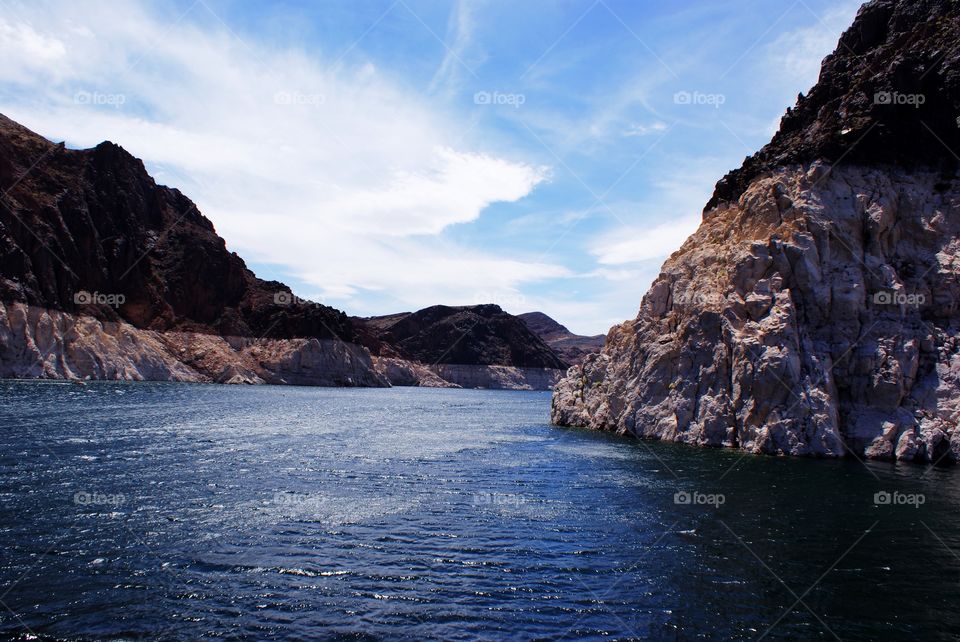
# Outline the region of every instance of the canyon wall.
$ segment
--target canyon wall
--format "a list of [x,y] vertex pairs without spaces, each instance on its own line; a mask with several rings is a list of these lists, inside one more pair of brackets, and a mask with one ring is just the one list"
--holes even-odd
[[940,174],[853,167],[829,169],[817,161],[809,166],[788,168],[753,182],[736,204],[712,209],[698,231],[668,260],[641,305],[640,316],[611,330],[605,351],[572,370],[557,389],[553,403],[553,421],[697,445],[725,446],[772,454],[885,457],[931,461],[960,454],[960,382],[960,345],[957,340],[960,296],[960,180],[942,186]]

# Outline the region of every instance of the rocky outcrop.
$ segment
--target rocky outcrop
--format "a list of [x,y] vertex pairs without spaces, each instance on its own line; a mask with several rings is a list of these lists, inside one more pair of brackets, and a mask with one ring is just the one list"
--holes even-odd
[[[603,351],[571,369],[554,391],[553,422],[698,445],[732,447],[755,453],[956,461],[960,456],[960,345],[957,340],[960,293],[960,178],[939,143],[915,137],[910,155],[863,156],[846,130],[859,131],[861,143],[906,149],[917,131],[882,110],[853,109],[862,90],[901,90],[923,74],[922,86],[935,115],[948,105],[960,115],[957,77],[960,7],[948,1],[897,2],[892,0],[867,3],[824,66],[820,82],[785,118],[774,142],[719,184],[698,231],[664,264],[660,275],[642,301],[638,318],[611,329]],[[947,131],[941,119],[924,123],[944,142],[957,133]],[[832,153],[826,142],[839,141]]]
[[574,334],[563,325],[542,312],[531,312],[517,315],[519,319],[525,323],[529,329],[537,335],[565,361],[570,364],[579,364],[589,355],[600,351],[603,346],[605,335],[586,336]]
[[445,380],[427,366],[421,363],[397,358],[373,356],[373,362],[378,372],[383,376],[394,386],[449,388],[458,388],[462,386]]
[[126,323],[104,321],[88,316],[76,316],[69,313],[14,302],[0,304],[0,378],[41,378],[180,381],[197,382],[211,379],[183,363],[154,332],[140,330]]

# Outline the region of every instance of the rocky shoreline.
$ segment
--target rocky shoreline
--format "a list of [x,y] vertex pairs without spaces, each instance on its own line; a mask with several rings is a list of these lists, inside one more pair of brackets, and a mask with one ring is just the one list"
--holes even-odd
[[366,347],[333,339],[302,338],[282,339],[227,337],[199,332],[162,332],[140,329],[126,322],[104,321],[92,316],[80,315],[14,302],[0,304],[0,378],[15,379],[111,380],[126,381],[168,381],[201,383],[368,387],[411,386],[438,387],[478,387],[494,389],[549,390],[564,372],[560,370],[445,364],[429,366],[407,360],[372,357]]

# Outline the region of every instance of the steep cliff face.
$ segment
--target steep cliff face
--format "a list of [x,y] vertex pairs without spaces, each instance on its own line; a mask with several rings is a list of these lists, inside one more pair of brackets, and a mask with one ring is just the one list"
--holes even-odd
[[195,204],[177,190],[157,185],[139,160],[109,141],[87,150],[71,150],[53,143],[0,115],[0,186],[5,194],[4,207],[0,207],[0,299],[111,321],[124,321],[140,329],[206,332],[219,335],[281,338],[310,337],[355,341],[357,332],[345,314],[327,306],[293,300],[286,285],[257,279],[239,256],[231,252]]
[[[757,453],[947,461],[960,459],[960,348],[957,338],[960,291],[960,182],[947,141],[956,140],[960,101],[957,79],[960,41],[960,6],[951,1],[890,2],[869,2],[825,63],[818,85],[785,118],[773,142],[720,182],[699,229],[669,260],[641,304],[638,318],[611,329],[604,350],[571,370],[554,392],[553,422],[699,445],[734,447]],[[927,109],[900,120],[880,92],[900,92],[921,86]]]

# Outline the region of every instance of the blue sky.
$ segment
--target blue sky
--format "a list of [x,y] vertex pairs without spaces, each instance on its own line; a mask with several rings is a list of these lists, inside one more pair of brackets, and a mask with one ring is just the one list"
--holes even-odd
[[81,148],[112,139],[142,159],[158,181],[184,190],[260,277],[286,281],[298,295],[365,316],[434,305],[497,302],[512,313],[541,309],[580,333],[600,333],[633,315],[661,263],[695,228],[716,180],[769,140],[784,110],[815,82],[821,59],[832,50],[860,3],[816,0],[695,1],[674,3],[612,0],[427,2],[423,0],[239,2],[208,0],[165,2],[6,2],[0,5],[0,111],[48,137]]

